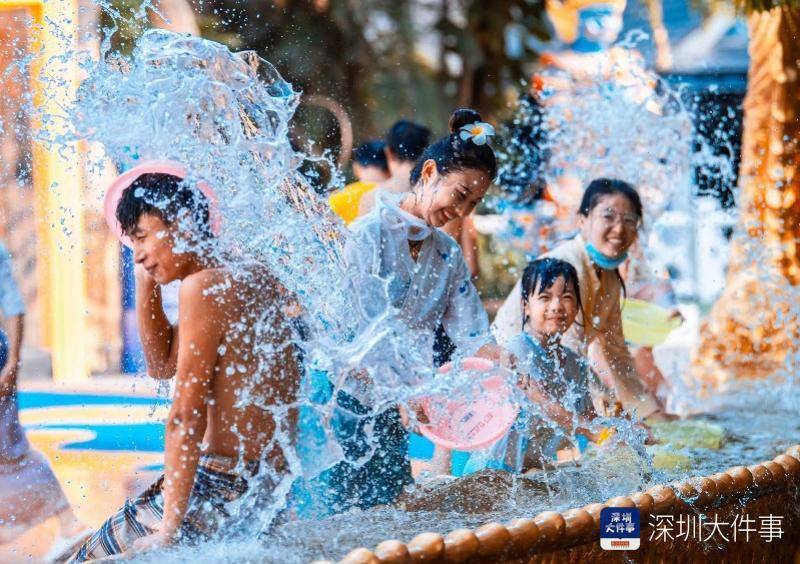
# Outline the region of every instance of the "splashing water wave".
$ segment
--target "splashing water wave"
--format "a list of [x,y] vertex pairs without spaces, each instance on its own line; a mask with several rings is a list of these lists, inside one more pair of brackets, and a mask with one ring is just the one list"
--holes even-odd
[[[409,346],[418,338],[389,304],[385,280],[354,275],[342,259],[348,236],[343,226],[332,216],[314,186],[316,179],[303,172],[306,163],[328,164],[296,150],[290,142],[290,124],[300,97],[271,65],[251,52],[235,53],[211,41],[152,30],[142,37],[130,58],[116,57],[84,65],[88,78],[81,87],[73,114],[76,137],[101,144],[119,167],[125,169],[149,159],[168,159],[183,163],[190,172],[189,181],[202,179],[215,189],[224,220],[220,237],[196,250],[214,255],[235,272],[255,260],[266,266],[303,308],[307,335],[300,341],[307,364],[330,374],[336,388],[351,389],[353,370],[363,370],[372,384],[368,399],[376,408],[420,395],[446,391],[458,386],[458,375],[435,380],[427,356]],[[336,552],[363,541],[364,526],[377,536],[396,536],[398,529],[417,530],[435,514],[442,528],[463,526],[464,516],[418,506],[411,515],[394,509],[379,509],[366,518],[358,511],[321,522],[285,524],[272,531],[266,539],[251,540],[271,526],[283,507],[293,478],[309,474],[295,452],[290,429],[283,429],[276,438],[289,460],[291,475],[280,481],[278,504],[259,508],[262,518],[244,528],[245,541],[233,539],[232,532],[200,550],[205,559],[214,554],[244,561],[271,559],[282,562],[307,560],[315,554],[331,554],[330,539],[338,539]],[[500,519],[533,514],[534,509],[625,493],[649,481],[649,459],[633,448],[624,465],[609,466],[615,450],[604,451],[586,461],[583,471],[546,472],[541,482],[526,477],[490,478],[490,485],[481,486],[482,475],[446,486],[462,501],[472,496],[490,499],[502,488],[509,503],[477,514],[466,521],[480,523],[496,512]],[[642,162],[667,161],[666,171],[684,167],[687,156],[670,145],[660,157],[640,152],[632,159],[630,148],[604,155],[639,168]],[[330,420],[333,405],[317,405],[305,394],[290,406],[265,406],[278,418],[286,418],[289,409],[303,407],[316,411],[323,420]],[[639,134],[655,135],[648,127],[663,130],[663,121],[652,123],[650,115],[641,112]],[[623,113],[601,134],[613,137],[631,118]],[[324,456],[327,466],[343,457],[333,444]],[[633,430],[618,434],[630,444],[641,445],[641,438]],[[589,143],[579,131],[563,136],[578,145]],[[685,122],[675,117],[673,129],[682,132]],[[254,346],[269,349],[267,334]],[[175,559],[196,554],[187,547]],[[581,107],[575,107],[576,123],[581,123]],[[245,395],[242,402],[258,402],[258,398]],[[252,506],[260,501],[252,498],[241,503]],[[348,529],[359,540],[346,539]],[[467,379],[474,376],[465,370],[460,377]],[[140,561],[156,558],[142,554]],[[524,496],[534,490],[544,494]]]
[[[73,113],[76,137],[103,145],[106,153],[122,170],[151,159],[181,162],[189,172],[188,182],[203,180],[213,188],[220,203],[223,230],[211,241],[177,242],[176,251],[194,251],[215,257],[235,273],[255,261],[267,267],[307,313],[303,318],[305,335],[297,338],[308,364],[329,374],[336,388],[355,389],[363,377],[352,377],[360,369],[372,383],[367,394],[375,409],[425,392],[427,385],[438,390],[426,354],[405,345],[416,338],[388,301],[385,279],[352,273],[342,258],[348,235],[312,185],[315,180],[302,172],[305,164],[316,160],[294,149],[290,141],[290,122],[300,97],[272,66],[252,52],[234,53],[214,42],[155,29],[144,34],[130,58],[116,57],[84,65],[89,78],[81,86]],[[307,396],[288,406],[261,405],[278,419],[286,419],[290,409],[304,407],[317,411],[322,419],[329,421],[334,405],[316,405]],[[285,429],[277,438],[291,465],[291,476],[278,488],[286,494],[292,478],[305,472],[294,452],[291,429]],[[270,338],[272,310],[261,312],[263,327],[255,329],[261,337],[253,347],[266,358],[275,351]],[[341,452],[331,440],[325,466],[341,460]],[[240,403],[262,405],[258,397],[245,393]],[[274,507],[259,526],[266,528],[280,508]]]

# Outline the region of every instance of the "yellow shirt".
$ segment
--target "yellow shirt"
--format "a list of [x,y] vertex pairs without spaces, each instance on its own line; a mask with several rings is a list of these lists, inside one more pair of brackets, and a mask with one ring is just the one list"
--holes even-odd
[[347,226],[358,217],[361,198],[366,194],[377,187],[376,183],[359,181],[347,185],[343,189],[336,192],[329,197],[329,204],[331,208],[341,218]]

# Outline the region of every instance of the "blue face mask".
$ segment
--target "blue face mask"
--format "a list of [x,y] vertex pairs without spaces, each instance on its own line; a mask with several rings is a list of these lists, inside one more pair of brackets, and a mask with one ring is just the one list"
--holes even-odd
[[594,247],[591,243],[587,243],[585,248],[586,248],[587,253],[594,264],[605,270],[614,270],[627,260],[628,256],[627,252],[616,258],[609,257],[603,254]]

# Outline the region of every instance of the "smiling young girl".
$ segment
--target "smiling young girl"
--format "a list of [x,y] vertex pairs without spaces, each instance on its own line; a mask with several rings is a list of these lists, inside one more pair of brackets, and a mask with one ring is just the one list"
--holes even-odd
[[522,295],[522,331],[506,343],[506,348],[516,357],[517,371],[522,377],[520,384],[527,397],[516,423],[508,433],[485,453],[472,456],[466,467],[467,473],[486,467],[522,472],[554,460],[559,449],[570,446],[572,434],[581,434],[593,440],[597,438],[588,429],[591,420],[596,417],[593,398],[600,402],[605,397],[605,392],[590,369],[587,361],[561,343],[562,337],[572,326],[581,308],[578,274],[572,265],[559,259],[543,258],[530,263],[526,268],[521,279]]
[[[618,268],[628,257],[628,251],[637,238],[643,212],[641,200],[634,187],[621,180],[601,178],[592,181],[584,192],[579,209],[580,234],[558,246],[544,256],[563,260],[571,264],[578,274],[582,307],[576,322],[566,334],[564,342],[572,349],[581,352],[587,349],[595,370],[627,410],[636,410],[639,417],[655,420],[670,417],[660,411],[655,398],[644,386],[636,370],[622,332],[621,300],[624,288]],[[495,322],[495,334],[501,344],[520,333],[522,320],[520,283],[518,283],[498,313]]]

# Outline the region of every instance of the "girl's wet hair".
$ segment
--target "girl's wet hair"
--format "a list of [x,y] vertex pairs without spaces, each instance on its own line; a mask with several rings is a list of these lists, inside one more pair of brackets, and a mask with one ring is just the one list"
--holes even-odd
[[577,271],[573,265],[563,260],[552,258],[542,258],[529,263],[524,270],[521,282],[521,286],[523,313],[523,325],[527,322],[526,307],[530,297],[537,291],[545,291],[551,288],[557,279],[563,277],[566,285],[572,284],[576,297],[578,311],[582,311],[579,279]]
[[405,119],[401,119],[392,126],[386,136],[386,147],[399,159],[412,162],[416,161],[428,145],[430,141],[431,133],[429,129],[421,125]]
[[584,216],[588,216],[591,212],[598,204],[601,198],[618,194],[622,195],[627,198],[633,207],[635,212],[640,218],[643,217],[643,205],[640,197],[634,186],[622,180],[605,178],[599,178],[594,180],[589,184],[584,192],[579,209],[579,213]]
[[124,190],[117,206],[116,216],[124,233],[129,235],[134,231],[141,216],[147,214],[158,216],[166,225],[173,225],[182,217],[191,217],[198,233],[204,239],[212,236],[209,220],[209,206],[207,198],[199,190],[195,189],[181,178],[173,175],[161,173],[147,173],[140,176]]
[[410,179],[412,185],[418,184],[424,163],[429,160],[433,160],[436,164],[437,170],[440,175],[446,175],[453,172],[464,170],[481,170],[487,173],[490,179],[494,179],[497,173],[497,163],[494,151],[489,144],[478,145],[471,139],[462,140],[459,135],[460,127],[482,121],[481,115],[477,111],[470,109],[458,109],[452,115],[449,123],[450,135],[442,138],[426,149],[411,172]]
[[380,140],[373,140],[364,143],[357,147],[354,152],[353,160],[360,165],[365,167],[369,166],[376,167],[388,172],[388,164],[385,152],[385,143]]

